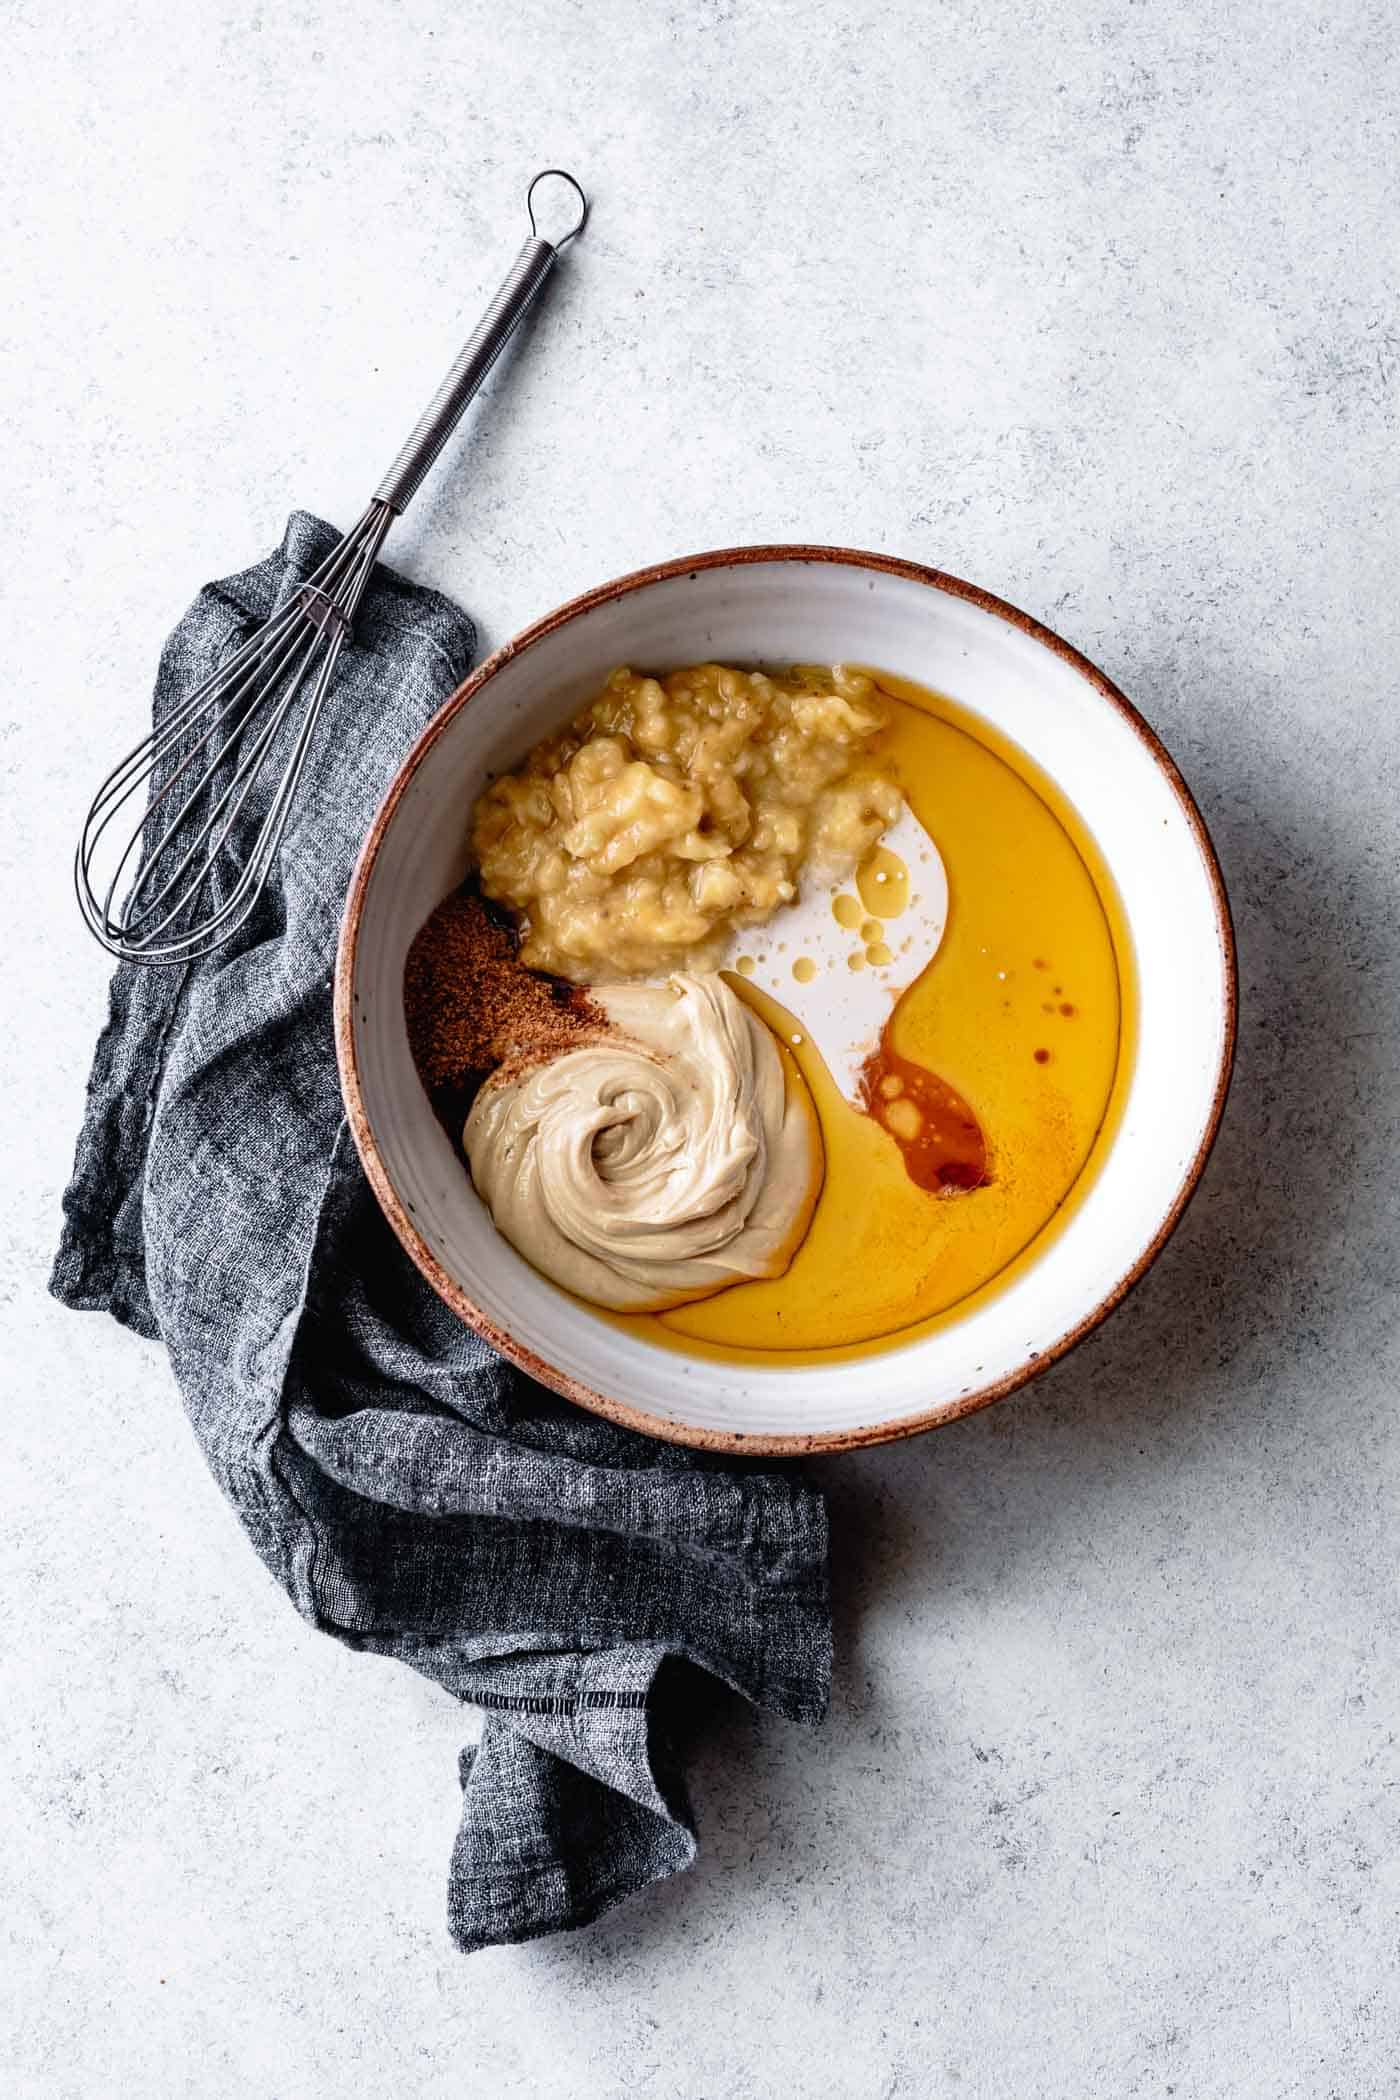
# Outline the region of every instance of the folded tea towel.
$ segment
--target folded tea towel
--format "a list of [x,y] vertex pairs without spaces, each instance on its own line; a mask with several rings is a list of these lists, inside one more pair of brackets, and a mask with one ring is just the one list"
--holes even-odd
[[[373,811],[408,743],[469,666],[473,625],[450,601],[381,569],[360,613],[265,899],[230,947],[185,969],[118,969],[92,1075],[52,1291],[73,1308],[97,1308],[164,1344],[203,1453],[263,1559],[307,1619],[352,1646],[398,1656],[486,1714],[478,1746],[462,1754],[463,1813],[449,1878],[449,1928],[463,1950],[574,1927],[694,1858],[696,1842],[676,1767],[680,1716],[715,1678],[780,1714],[815,1722],[826,1708],[831,1660],[823,1502],[788,1470],[718,1463],[614,1427],[563,1402],[499,1359],[438,1300],[398,1246],[367,1187],[343,1120],[332,1037],[331,973],[339,916],[354,856]],[[336,537],[322,521],[294,513],[277,554],[202,592],[165,647],[153,701],[156,721],[311,572]]]

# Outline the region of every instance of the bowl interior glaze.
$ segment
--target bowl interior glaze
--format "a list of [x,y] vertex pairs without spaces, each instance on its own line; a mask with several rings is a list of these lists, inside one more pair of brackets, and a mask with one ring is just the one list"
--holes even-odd
[[[935,1426],[1011,1390],[1064,1351],[1117,1304],[1165,1241],[1202,1170],[1224,1103],[1234,1039],[1235,969],[1229,914],[1215,856],[1196,808],[1164,750],[1124,698],[1086,660],[1023,614],[954,579],[885,557],[819,548],[761,548],[707,555],[621,579],[554,613],[492,657],[440,710],[401,769],[371,829],[347,899],[336,978],[337,1041],[348,1115],[369,1176],[400,1239],[447,1302],[497,1346],[570,1398],[651,1433],[701,1445],[783,1453],[852,1446]],[[860,1359],[792,1367],[727,1364],[659,1349],[595,1318],[536,1274],[497,1234],[426,1100],[411,1061],[402,1009],[406,950],[426,915],[465,874],[466,812],[488,776],[512,765],[583,703],[617,664],[669,668],[705,658],[747,664],[788,660],[862,662],[939,689],[1008,736],[1054,780],[1092,835],[1117,885],[1135,955],[1140,1009],[1132,1080],[1108,1151],[1069,1220],[1001,1289],[928,1335]]]

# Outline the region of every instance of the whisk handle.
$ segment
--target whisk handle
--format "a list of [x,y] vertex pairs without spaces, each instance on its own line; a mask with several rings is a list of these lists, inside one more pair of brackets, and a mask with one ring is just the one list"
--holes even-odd
[[[588,217],[588,200],[575,178],[565,170],[550,168],[537,173],[527,189],[526,204],[531,231],[512,268],[377,489],[373,500],[398,514],[406,508],[509,339],[551,275],[563,247],[583,230]],[[538,230],[535,197],[541,185],[550,182],[566,185],[568,219],[552,241],[542,236]],[[556,193],[554,208],[555,222],[560,204]]]
[[470,336],[375,492],[375,500],[402,514],[520,322],[548,280],[558,260],[558,250],[546,240],[532,235],[524,244],[510,272]]
[[[576,180],[564,170],[546,169],[534,178],[526,197],[532,231],[500,289],[466,343],[376,491],[373,500],[400,514],[407,506],[520,321],[551,275],[563,246],[581,231],[587,219],[588,203]],[[539,184],[552,177],[567,183],[577,201],[574,220],[554,243],[540,236],[536,228],[534,196]]]

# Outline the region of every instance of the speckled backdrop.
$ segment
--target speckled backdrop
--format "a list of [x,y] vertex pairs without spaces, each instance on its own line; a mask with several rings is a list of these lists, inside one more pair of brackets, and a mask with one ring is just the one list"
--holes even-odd
[[[695,2096],[1374,2096],[1400,2078],[1400,1635],[1397,1370],[1397,524],[1397,16],[1386,0],[894,5],[302,0],[278,7],[5,0],[5,388],[9,516],[4,628],[3,1489],[0,1741],[0,2085],[22,2096]],[[521,176],[563,158],[597,193],[594,227],[522,359],[482,401],[459,472],[437,478],[394,547],[400,564],[464,598],[493,643],[574,590],[652,558],[734,541],[803,536],[898,551],[979,580],[1063,630],[1137,698],[1185,767],[1219,841],[1240,924],[1245,1012],[1232,1112],[1204,1189],[1165,1260],[1105,1332],[1020,1398],[922,1442],[831,1462],[841,1653],[834,1717],[819,1737],[725,1709],[699,1765],[700,1868],[573,1940],[460,1960],[441,1919],[461,1719],[426,1683],[310,1634],[263,1575],[204,1470],[157,1352],[41,1292],[106,973],[71,909],[66,858],[99,758],[137,733],[159,639],[200,582],[270,547],[293,500],[348,521],[518,239]]]

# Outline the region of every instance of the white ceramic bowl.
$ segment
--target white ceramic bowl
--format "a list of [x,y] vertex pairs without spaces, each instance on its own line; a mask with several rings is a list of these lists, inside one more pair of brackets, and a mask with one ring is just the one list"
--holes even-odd
[[[932,1427],[1007,1393],[1060,1355],[1117,1305],[1163,1245],[1201,1174],[1224,1104],[1234,1040],[1235,966],[1228,906],[1215,857],[1197,809],[1161,744],[1121,694],[1081,655],[1021,612],[951,577],[883,556],[811,547],[755,547],[671,562],[605,586],[550,615],[491,657],[444,705],[405,762],[370,829],[348,896],[337,964],[336,1034],[347,1112],[369,1178],[402,1243],[446,1302],[504,1353],[578,1403],[664,1438],[773,1454],[859,1445]],[[1140,1002],[1135,1068],[1115,1138],[1071,1220],[996,1295],[930,1334],[865,1359],[795,1368],[738,1367],[661,1350],[595,1318],[533,1271],[497,1233],[431,1110],[411,1062],[401,999],[405,954],[424,917],[465,874],[466,814],[488,775],[508,768],[580,706],[618,663],[664,669],[699,661],[859,661],[934,687],[988,720],[1052,776],[1094,837],[1117,883],[1135,949]]]

